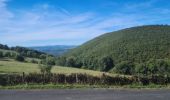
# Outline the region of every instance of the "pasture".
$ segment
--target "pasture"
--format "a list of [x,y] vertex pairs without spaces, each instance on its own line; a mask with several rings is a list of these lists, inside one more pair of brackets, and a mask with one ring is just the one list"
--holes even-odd
[[[0,59],[0,73],[23,73],[23,72],[27,74],[30,73],[40,73],[39,67],[38,64],[36,64],[25,62],[19,62],[12,59]],[[54,66],[52,69],[52,73],[70,74],[75,73],[89,74],[90,75],[99,76],[103,74],[102,72],[89,70],[75,68],[67,67],[58,66]],[[107,72],[106,74],[108,74]]]

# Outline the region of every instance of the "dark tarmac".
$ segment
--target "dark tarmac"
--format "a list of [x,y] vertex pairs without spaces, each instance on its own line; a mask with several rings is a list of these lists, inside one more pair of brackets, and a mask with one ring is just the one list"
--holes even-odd
[[0,100],[170,100],[170,90],[148,90],[144,89],[144,90],[131,89],[127,90],[129,89],[69,89],[71,90],[64,89],[62,90],[58,89],[56,90],[0,90]]

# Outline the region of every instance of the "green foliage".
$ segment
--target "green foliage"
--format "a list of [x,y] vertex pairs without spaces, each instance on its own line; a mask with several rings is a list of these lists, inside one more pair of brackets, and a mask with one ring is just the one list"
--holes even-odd
[[142,63],[138,64],[137,64],[135,68],[135,71],[137,74],[148,75],[148,70],[149,72],[148,66],[147,68],[146,64]]
[[43,73],[48,73],[46,74],[51,73],[51,68],[52,70],[53,65],[55,65],[55,58],[48,56],[47,55],[46,59],[44,59],[42,60],[42,64],[39,64],[39,68],[42,74]]
[[44,64],[46,65],[42,64],[39,64],[39,68],[41,73],[43,73],[47,74],[51,73],[52,65]]
[[75,67],[76,65],[76,61],[75,57],[68,57],[66,60],[66,66],[71,67]]
[[9,52],[4,52],[3,55],[5,57],[11,57],[11,53]]
[[66,58],[64,57],[57,57],[56,62],[56,64],[61,66],[65,66],[66,60]]
[[15,60],[17,61],[21,61],[21,62],[25,61],[25,58],[24,57],[20,55],[16,55]]
[[45,59],[46,57],[46,55],[45,54],[41,54],[40,57],[41,59]]
[[17,52],[21,55],[27,57],[37,58],[41,58],[42,56],[42,54],[47,55],[47,54],[34,50],[28,48],[16,46],[17,47],[11,47],[10,49]]
[[33,63],[38,64],[39,62],[37,60],[33,59],[32,58],[30,62]]
[[55,65],[55,63],[56,59],[54,57],[50,57],[50,56],[46,58],[46,61],[48,65]]
[[100,66],[99,64],[100,68],[100,71],[109,71],[112,67],[113,69],[114,65],[113,61],[111,57],[104,57],[99,60]]
[[[0,58],[7,58],[14,59],[18,61],[22,61],[22,62],[24,61],[32,63],[37,63],[37,65],[40,61],[38,60],[44,60],[42,59],[46,60],[47,59],[49,64],[51,65],[55,65],[56,59],[52,56],[45,53],[40,52],[35,50],[32,50],[28,48],[16,46],[17,47],[9,47],[6,45],[4,45],[0,44]],[[26,57],[26,61],[25,59]],[[49,58],[46,58],[47,57]]]
[[164,59],[155,59],[157,60],[152,60],[148,62],[147,61],[147,65],[149,72],[149,73],[154,74],[164,75],[167,74],[165,75],[170,74],[170,64],[168,60]]
[[11,58],[15,58],[17,54],[18,53],[11,52],[10,55]]
[[[37,58],[41,58],[44,59],[44,55],[43,57],[44,54],[46,57],[47,54],[42,52],[36,51],[38,50],[33,50],[28,48],[16,46],[17,47],[11,47],[11,48],[6,45],[0,44],[0,49],[5,50],[11,51],[9,50],[14,51],[15,51],[21,55],[27,57]],[[13,57],[16,55],[12,54],[10,53],[12,52],[4,52],[4,57]]]
[[0,44],[0,49],[2,49],[9,50],[10,48],[6,45]]
[[1,50],[0,52],[0,58],[4,57],[3,56],[3,52]]
[[[139,66],[143,69],[140,69],[140,73],[150,74],[152,73],[153,74],[157,73],[157,70],[161,71],[161,69],[158,69],[152,64],[151,63],[148,65],[147,62],[153,59],[170,59],[170,51],[169,53],[170,47],[170,26],[166,25],[150,25],[148,26],[144,26],[129,28],[109,33],[100,36],[87,42],[84,44],[72,50],[64,55],[64,56],[67,60],[68,58],[73,56],[76,60],[76,62],[82,63],[81,67],[88,69],[98,70],[102,70],[106,67],[102,60],[102,57],[106,56],[111,57],[111,58],[114,62],[115,65],[119,65],[123,61],[133,62],[135,64],[146,64],[147,66]],[[145,73],[145,70],[149,70],[147,71]],[[114,67],[113,65],[112,68]],[[165,69],[167,68],[162,68]]]
[[114,69],[115,71],[116,72],[121,74],[125,74],[130,75],[134,74],[135,71],[134,70],[135,67],[133,63],[125,61],[122,62],[116,65]]

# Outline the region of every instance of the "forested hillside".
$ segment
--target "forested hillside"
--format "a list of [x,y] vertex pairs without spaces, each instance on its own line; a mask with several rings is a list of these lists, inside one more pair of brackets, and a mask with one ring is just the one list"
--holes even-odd
[[153,73],[151,74],[166,72],[170,70],[170,62],[169,64],[170,56],[170,26],[166,25],[150,25],[148,26],[142,26],[129,28],[109,33],[105,34],[85,43],[85,44],[82,45],[76,48],[71,51],[58,59],[58,64],[62,65],[75,67],[79,67],[96,70],[105,71],[113,71],[124,74],[130,74],[139,73],[146,74]]
[[2,51],[7,51],[5,52],[4,52],[4,56],[8,56],[7,57],[18,55],[16,54],[21,55],[26,57],[39,58],[45,58],[47,54],[39,51],[30,49],[28,48],[18,46],[14,47],[9,47],[6,45],[0,44],[1,53],[3,53]]

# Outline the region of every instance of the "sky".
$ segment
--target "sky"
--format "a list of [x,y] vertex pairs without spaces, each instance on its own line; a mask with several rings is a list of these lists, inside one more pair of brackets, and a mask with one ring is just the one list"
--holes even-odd
[[105,33],[114,31],[135,26],[147,25],[160,24],[170,24],[170,5],[169,0],[0,0],[0,43],[9,45],[10,46],[17,46],[15,45],[24,46],[34,46],[57,45],[80,45],[91,39],[92,39]]

